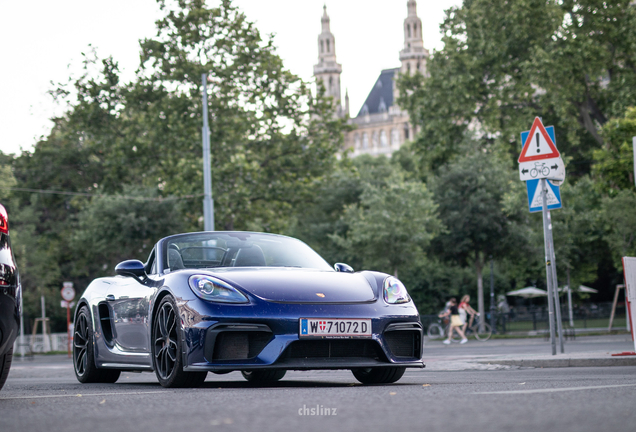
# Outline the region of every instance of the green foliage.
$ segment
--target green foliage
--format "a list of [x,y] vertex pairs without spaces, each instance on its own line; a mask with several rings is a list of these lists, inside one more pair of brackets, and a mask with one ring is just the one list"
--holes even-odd
[[636,209],[636,193],[632,190],[624,190],[617,193],[615,197],[607,197],[603,199],[602,216],[607,231],[606,240],[610,246],[616,268],[622,268],[621,258],[625,256],[636,256],[636,217],[634,217],[634,209]]
[[602,203],[602,198],[594,189],[593,184],[589,177],[585,177],[572,185],[568,180],[561,188],[561,194],[564,205],[562,209],[551,212],[553,232],[560,284],[565,285],[567,281],[567,274],[570,273],[570,286],[577,286],[583,284],[587,281],[593,281],[596,277],[599,262],[597,256],[591,251],[600,251],[606,249],[602,221],[603,217],[600,211]]
[[425,249],[442,227],[436,214],[436,207],[431,194],[423,183],[416,181],[407,182],[398,174],[384,179],[386,185],[380,186],[369,183],[364,183],[359,203],[349,205],[345,208],[342,219],[349,229],[345,237],[336,235],[333,239],[347,250],[354,251],[362,260],[363,268],[381,270],[398,276],[398,271],[423,259]]
[[[217,226],[226,229],[244,229],[258,219],[263,230],[280,230],[284,225],[281,216],[310,193],[314,179],[331,170],[335,161],[335,153],[342,145],[343,121],[333,116],[333,105],[323,97],[313,98],[307,84],[284,68],[271,40],[263,41],[258,31],[230,1],[223,0],[218,7],[207,7],[204,1],[161,1],[166,16],[157,22],[158,36],[141,42],[141,66],[134,81],[127,84],[120,82],[117,64],[111,59],[101,60],[101,71],[96,78],[87,73],[74,83],[77,97],[65,121],[76,136],[81,137],[83,145],[100,167],[101,176],[94,183],[107,193],[120,192],[124,184],[137,184],[159,189],[163,196],[200,194],[202,190],[202,161],[201,138],[202,114],[202,74],[208,74],[208,106],[211,135],[212,171]],[[200,206],[183,209],[192,228],[199,228]],[[98,65],[96,59],[87,59],[87,71]],[[68,89],[62,88],[56,94],[71,94]]]
[[634,156],[632,139],[636,134],[636,107],[632,107],[626,110],[624,117],[612,119],[606,123],[602,130],[604,141],[604,146],[593,153],[595,162],[592,173],[596,181],[596,186],[599,192],[612,196],[621,190],[634,189]]
[[436,255],[452,261],[460,265],[475,265],[479,268],[483,267],[484,260],[490,255],[502,257],[514,250],[520,243],[515,241],[514,214],[509,214],[505,208],[505,197],[512,189],[513,182],[517,181],[505,164],[497,155],[475,148],[474,142],[469,141],[464,148],[467,154],[441,167],[440,173],[431,184],[439,207],[439,213],[446,230],[433,244]]
[[125,196],[115,195],[92,198],[90,203],[83,205],[77,216],[77,227],[70,240],[70,245],[75,259],[73,263],[73,276],[87,283],[94,277],[112,274],[115,265],[126,259],[137,259],[145,261],[154,245],[160,238],[183,231],[183,219],[179,217],[179,208],[183,203],[172,199],[159,200],[157,191],[127,186],[124,190]]
[[625,1],[571,0],[566,1],[524,0],[467,0],[459,7],[449,9],[442,27],[444,48],[434,54],[428,64],[429,78],[416,75],[399,80],[400,96],[399,103],[410,112],[411,118],[422,130],[415,145],[426,169],[433,171],[455,155],[464,133],[470,128],[502,145],[512,159],[518,155],[518,137],[520,132],[527,129],[535,116],[542,116],[545,124],[554,124],[557,129],[560,150],[574,160],[576,170],[570,169],[569,175],[583,175],[588,173],[593,149],[598,148],[602,140],[598,129],[611,117],[621,115],[625,108],[636,103],[636,49],[636,10]]

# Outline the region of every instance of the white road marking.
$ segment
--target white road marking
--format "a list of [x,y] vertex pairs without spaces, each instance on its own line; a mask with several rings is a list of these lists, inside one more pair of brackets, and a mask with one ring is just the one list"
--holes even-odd
[[158,393],[164,393],[167,391],[149,391],[147,392],[113,392],[109,393],[87,394],[70,394],[48,395],[20,396],[16,397],[0,397],[0,400],[29,399],[51,398],[66,397],[86,397],[97,396],[104,397],[102,396],[123,395],[138,395]]
[[594,386],[579,387],[559,388],[538,389],[530,390],[519,390],[503,391],[481,392],[475,392],[474,394],[486,395],[487,394],[525,394],[542,393],[561,392],[570,391],[589,390],[596,389],[613,388],[628,387],[632,387],[636,386],[636,384],[624,384],[622,385],[616,385]]

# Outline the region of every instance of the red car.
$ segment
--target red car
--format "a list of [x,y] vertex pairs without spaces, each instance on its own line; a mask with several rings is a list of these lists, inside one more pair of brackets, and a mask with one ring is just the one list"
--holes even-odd
[[13,355],[13,345],[19,331],[19,319],[21,311],[21,286],[18,271],[12,251],[9,237],[8,220],[6,209],[0,203],[0,389],[2,388],[7,378],[11,364]]

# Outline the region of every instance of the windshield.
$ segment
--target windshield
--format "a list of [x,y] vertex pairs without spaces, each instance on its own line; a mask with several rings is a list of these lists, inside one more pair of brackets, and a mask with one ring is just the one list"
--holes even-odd
[[176,236],[168,239],[164,246],[167,260],[167,267],[173,270],[188,268],[244,267],[293,267],[326,270],[333,270],[327,262],[303,242],[292,238],[277,235],[237,232],[212,232]]

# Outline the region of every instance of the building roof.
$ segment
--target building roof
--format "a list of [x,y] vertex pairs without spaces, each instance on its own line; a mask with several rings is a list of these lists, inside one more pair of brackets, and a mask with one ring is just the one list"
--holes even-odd
[[373,114],[385,112],[392,106],[394,101],[393,88],[393,80],[400,68],[395,68],[393,69],[387,69],[382,71],[365,101],[357,116],[359,117],[368,114]]

